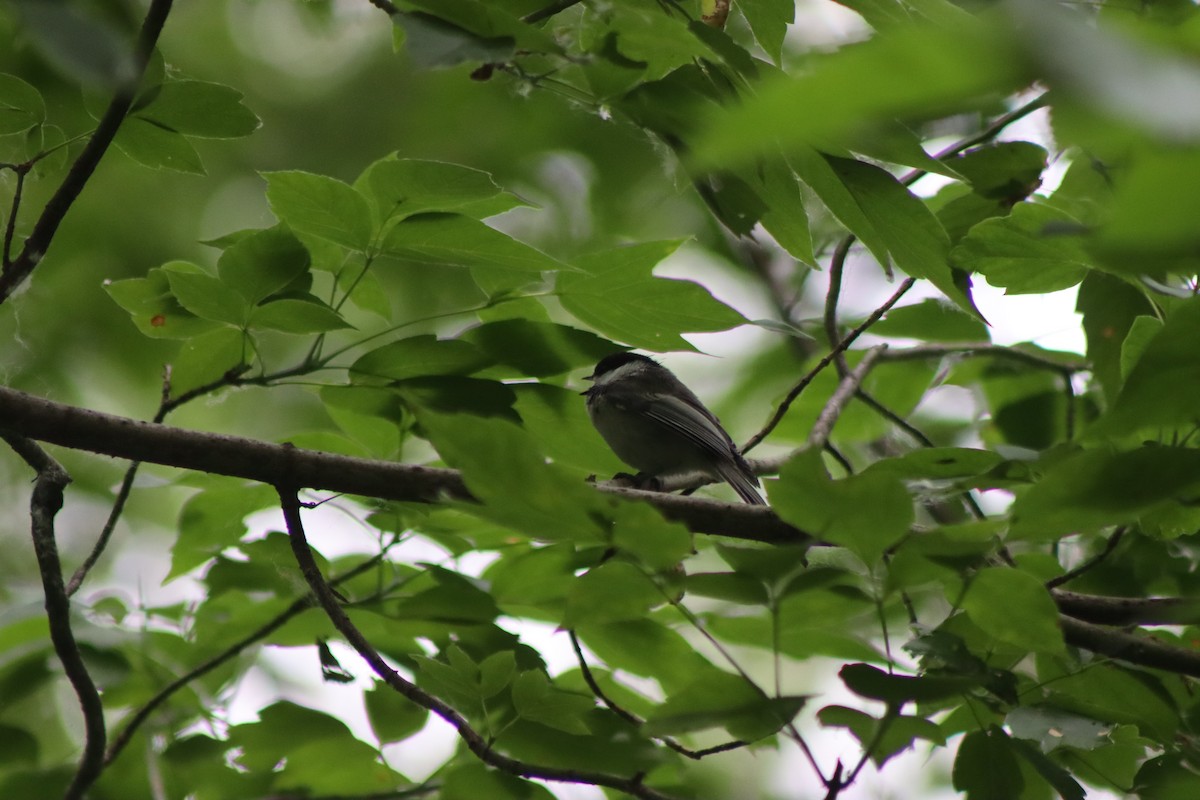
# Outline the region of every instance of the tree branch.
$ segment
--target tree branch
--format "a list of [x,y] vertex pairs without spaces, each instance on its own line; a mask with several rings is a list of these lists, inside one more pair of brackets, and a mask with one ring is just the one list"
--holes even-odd
[[277,487],[293,552],[301,572],[320,605],[336,629],[370,666],[380,678],[404,697],[437,715],[454,727],[464,744],[482,761],[504,772],[521,777],[608,787],[645,800],[669,800],[669,796],[643,784],[641,774],[626,778],[614,775],[530,764],[495,752],[485,738],[471,727],[467,720],[454,708],[440,699],[425,692],[391,668],[345,614],[332,590],[321,574],[306,539],[300,512],[301,506],[293,484],[282,480]]
[[1116,626],[1139,625],[1169,625],[1192,624],[1200,620],[1200,598],[1160,598],[1114,597],[1082,594],[1056,589],[1050,593],[1061,613],[1079,620],[1101,625]]
[[1193,651],[1166,644],[1147,637],[1138,636],[1105,628],[1061,614],[1059,620],[1067,643],[1096,653],[1139,665],[1168,671],[1174,673],[1200,677],[1200,652]]
[[88,671],[71,627],[70,602],[65,591],[55,535],[55,517],[63,505],[64,488],[70,481],[69,475],[54,459],[35,443],[27,438],[9,433],[0,435],[27,464],[36,471],[37,477],[30,504],[32,540],[43,586],[46,611],[51,641],[78,699],[84,720],[85,733],[84,750],[75,774],[62,800],[80,800],[102,771],[106,736],[103,706],[97,688]]
[[791,405],[816,376],[838,357],[871,326],[877,322],[915,283],[915,279],[907,278],[890,298],[844,338],[836,342],[829,353],[818,362],[788,393],[766,425],[740,449],[743,454],[760,444],[780,422]]
[[858,365],[845,376],[822,410],[810,432],[806,447],[811,450],[823,449],[828,440],[834,425],[851,398],[858,392],[862,382],[875,363],[887,350],[887,345],[880,345],[868,350]]
[[115,137],[134,101],[141,79],[169,13],[173,0],[152,0],[136,42],[134,53],[134,74],[118,89],[88,142],[80,153],[57,190],[47,203],[18,255],[0,271],[0,303],[4,302],[32,272],[45,255],[58,228],[74,202],[79,196]]
[[[427,503],[474,500],[458,471],[349,457],[299,449],[242,437],[198,432],[101,413],[47,400],[0,386],[0,428],[37,440],[121,458],[230,476],[276,485],[285,475],[302,487],[390,500]],[[772,543],[807,541],[807,535],[781,520],[769,507],[737,504],[601,485],[598,490],[624,498],[644,500],[657,508],[669,519],[682,523],[694,532]]]

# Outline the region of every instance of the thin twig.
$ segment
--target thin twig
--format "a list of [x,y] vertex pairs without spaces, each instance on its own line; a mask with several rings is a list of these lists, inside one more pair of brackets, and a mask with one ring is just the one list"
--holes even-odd
[[[633,725],[639,727],[645,722],[609,698],[597,682],[585,657],[577,635],[572,628],[568,632],[584,680],[596,698],[617,715]],[[659,737],[659,741],[669,748],[690,759],[699,760],[711,755],[744,747],[749,743],[739,740],[734,740],[710,747],[696,750],[685,747],[670,737]]]
[[907,278],[884,304],[878,308],[843,339],[837,341],[829,353],[798,382],[789,391],[766,425],[740,449],[743,454],[760,444],[778,425],[792,404],[809,384],[836,358],[840,355],[858,338],[880,319],[915,283],[915,279]]
[[807,450],[822,450],[830,437],[833,427],[853,395],[858,391],[867,374],[887,349],[887,344],[870,348],[856,367],[845,376],[822,410],[811,430],[807,442]]
[[1120,526],[1108,538],[1102,551],[1094,556],[1061,575],[1046,582],[1045,586],[1049,589],[1055,589],[1079,577],[1097,566],[1109,557],[1118,545],[1128,530],[1126,526]]
[[0,272],[0,303],[4,302],[32,272],[44,257],[61,223],[75,201],[82,192],[100,161],[107,151],[134,102],[141,79],[172,6],[173,0],[152,0],[135,43],[132,74],[115,93],[93,134],[78,156],[60,185],[47,203],[16,258]]
[[980,343],[967,342],[963,343],[950,343],[928,344],[905,348],[896,348],[884,356],[885,361],[912,360],[960,355],[965,356],[987,356],[1016,361],[1061,373],[1072,373],[1090,370],[1092,366],[1086,362],[1063,362],[1018,349],[986,342]]
[[103,707],[98,690],[88,670],[71,627],[70,602],[64,588],[55,532],[55,517],[63,505],[64,489],[71,479],[63,467],[32,440],[9,432],[0,435],[37,474],[30,504],[32,540],[42,582],[51,641],[77,697],[84,720],[85,735],[83,753],[72,780],[63,796],[63,800],[80,800],[102,772],[106,735]]
[[10,214],[6,224],[3,243],[2,259],[1,263],[6,269],[11,262],[12,245],[15,235],[15,228],[23,194],[24,184],[28,169],[21,165],[13,169],[16,175],[16,183],[10,209]]
[[645,785],[640,774],[626,778],[609,774],[531,764],[494,751],[490,742],[477,732],[459,712],[439,698],[424,691],[392,669],[343,611],[336,596],[320,572],[306,538],[301,517],[301,505],[294,488],[282,485],[277,487],[293,552],[301,572],[320,605],[336,629],[369,665],[382,680],[404,697],[439,716],[454,728],[465,745],[482,761],[504,772],[521,777],[608,787],[646,800],[669,800],[669,796]]
[[[173,680],[161,689],[135,712],[129,718],[120,732],[114,737],[105,754],[104,761],[106,765],[112,763],[129,743],[138,729],[146,722],[153,712],[176,692],[237,656],[247,648],[264,639],[296,616],[313,606],[312,596],[308,595],[297,599],[283,611],[251,633],[229,646],[221,652]],[[332,580],[329,585],[336,586],[376,566],[382,559],[382,554],[377,554]]]

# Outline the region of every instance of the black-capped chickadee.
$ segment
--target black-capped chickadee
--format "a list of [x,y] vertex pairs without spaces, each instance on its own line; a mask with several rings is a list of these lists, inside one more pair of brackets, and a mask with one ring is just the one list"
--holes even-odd
[[623,351],[603,358],[588,378],[595,384],[584,393],[590,418],[601,435],[621,460],[648,476],[658,476],[696,471],[729,483],[745,503],[766,504],[758,493],[756,477],[719,421],[671,371],[648,357]]

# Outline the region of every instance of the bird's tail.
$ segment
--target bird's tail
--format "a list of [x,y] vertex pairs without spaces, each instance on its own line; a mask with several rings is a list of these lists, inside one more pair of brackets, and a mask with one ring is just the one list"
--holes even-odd
[[718,471],[721,478],[728,483],[745,503],[755,505],[767,505],[765,501],[758,491],[758,482],[747,462],[739,458],[736,462],[723,463],[718,466]]

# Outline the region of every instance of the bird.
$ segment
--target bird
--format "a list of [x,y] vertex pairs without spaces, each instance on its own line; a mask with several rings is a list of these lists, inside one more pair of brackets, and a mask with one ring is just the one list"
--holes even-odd
[[647,356],[630,352],[619,352],[602,358],[587,379],[594,384],[583,392],[591,422],[620,460],[641,472],[636,478],[639,484],[645,484],[664,475],[698,471],[729,484],[746,504],[766,505],[759,492],[756,476],[716,417],[703,404],[669,369]]

